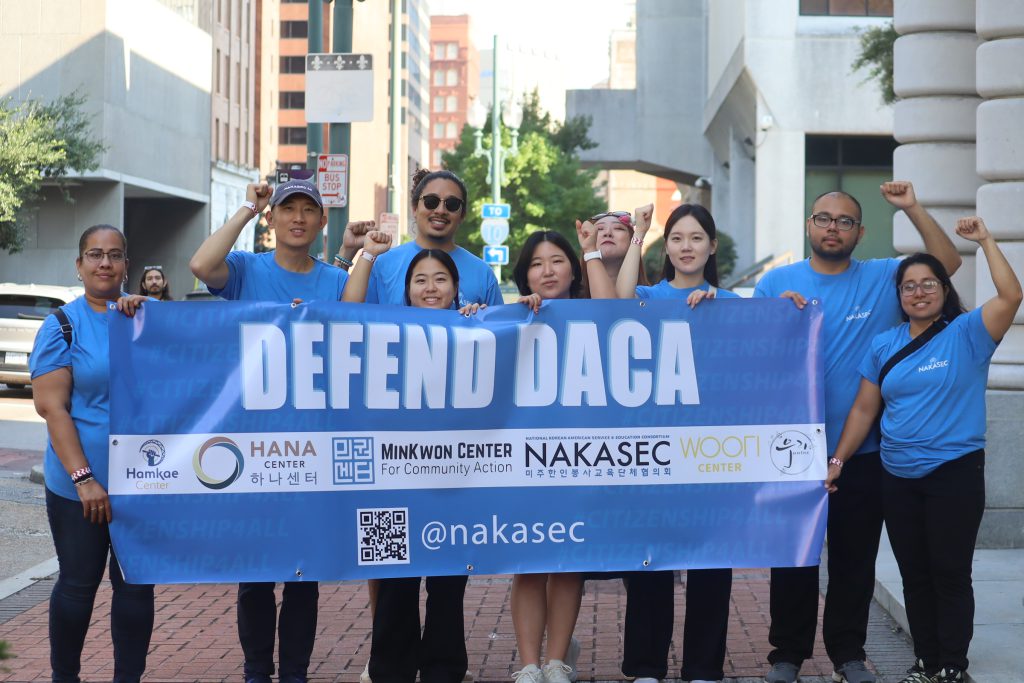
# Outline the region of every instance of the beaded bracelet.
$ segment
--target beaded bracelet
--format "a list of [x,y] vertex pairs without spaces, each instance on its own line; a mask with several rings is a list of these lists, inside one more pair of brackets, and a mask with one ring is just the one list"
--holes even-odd
[[842,469],[844,462],[838,458],[834,457],[831,457],[828,462],[828,464],[837,466]]
[[92,477],[92,472],[91,467],[88,466],[74,470],[70,475],[73,483],[77,484],[84,479]]
[[635,235],[631,238],[631,243],[638,246],[642,246],[643,244],[643,238]]
[[94,481],[94,478],[92,474],[88,474],[88,475],[73,482],[76,487],[80,487],[84,485],[89,482]]
[[335,255],[334,258],[335,261],[339,262],[348,267],[353,267],[353,262],[346,258],[339,255]]

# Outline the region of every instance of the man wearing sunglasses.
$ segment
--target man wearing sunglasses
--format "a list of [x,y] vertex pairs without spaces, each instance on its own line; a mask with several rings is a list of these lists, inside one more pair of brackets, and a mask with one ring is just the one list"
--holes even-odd
[[[789,297],[800,309],[812,298],[820,300],[824,313],[825,417],[828,457],[832,456],[861,380],[857,370],[874,336],[900,323],[900,307],[894,288],[898,258],[859,260],[851,256],[865,232],[860,203],[848,193],[833,190],[814,199],[805,227],[812,254],[809,259],[767,272],[755,288],[755,297]],[[882,527],[880,446],[877,425],[844,469],[842,486],[830,496],[827,526],[829,579],[824,611],[823,636],[826,650],[835,667],[834,680],[849,683],[873,683],[877,678],[864,666],[867,622],[874,586],[874,566]],[[818,567],[772,568],[771,580],[769,641],[774,648],[767,659],[773,666],[764,679],[769,683],[795,683],[803,661],[812,655],[818,609]],[[911,182],[897,181],[882,184],[881,195],[896,208],[904,211],[922,237],[926,250],[942,262],[951,275],[962,262],[951,240],[917,201]]]
[[504,303],[498,283],[490,267],[475,255],[455,244],[455,235],[465,216],[467,208],[467,195],[464,183],[454,173],[445,170],[430,172],[422,168],[412,179],[411,207],[416,229],[415,239],[385,253],[378,258],[371,273],[365,302],[398,305],[405,305],[405,277],[408,266],[414,256],[423,249],[439,249],[448,253],[456,264],[459,276],[459,293],[453,307],[457,308],[474,303],[492,306]]

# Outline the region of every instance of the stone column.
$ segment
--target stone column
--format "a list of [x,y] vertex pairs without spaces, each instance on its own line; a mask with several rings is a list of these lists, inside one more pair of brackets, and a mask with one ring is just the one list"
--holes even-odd
[[[977,213],[984,219],[1019,276],[1024,274],[1024,0],[977,0],[976,23],[978,36],[986,40],[977,47],[976,72],[977,91],[984,99],[977,109],[977,172],[986,182],[977,190]],[[1024,474],[1019,465],[1024,432],[1021,418],[1024,413],[1024,319],[1024,312],[1018,312],[1015,322],[997,350],[990,370],[988,395],[989,425],[986,471],[987,509],[979,540],[985,547],[1024,547]],[[977,302],[981,304],[995,294],[984,258],[978,253]]]
[[[975,31],[975,0],[895,0],[894,25],[900,36],[894,45],[894,87],[899,99],[894,108],[894,136],[900,145],[893,154],[894,178],[913,181],[919,200],[950,235],[958,217],[975,213],[975,193],[983,181],[975,171],[975,112],[980,102],[975,85],[975,56],[979,41]],[[953,237],[958,249],[965,255],[964,264],[953,279],[967,305],[973,305],[975,284],[974,251],[972,243]],[[923,243],[906,216],[901,212],[894,215],[894,246],[899,252],[910,253],[923,250]]]

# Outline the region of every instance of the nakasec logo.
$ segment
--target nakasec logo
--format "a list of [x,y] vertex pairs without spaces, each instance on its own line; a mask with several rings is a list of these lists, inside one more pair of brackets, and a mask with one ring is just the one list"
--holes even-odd
[[165,446],[160,441],[153,439],[148,439],[141,446],[139,452],[145,458],[147,466],[155,467],[161,464],[166,456]]
[[815,453],[814,443],[810,437],[802,432],[795,430],[786,430],[773,437],[770,449],[770,453],[773,464],[782,474],[795,475],[800,474],[807,470],[812,463]]
[[[244,468],[244,460],[241,450],[235,442],[223,436],[217,436],[209,439],[198,448],[193,459],[193,466],[196,474],[201,484],[210,489],[218,490],[226,488],[240,477]],[[212,477],[204,469],[204,458],[221,460],[226,458],[225,451],[235,459],[233,471],[225,478]]]

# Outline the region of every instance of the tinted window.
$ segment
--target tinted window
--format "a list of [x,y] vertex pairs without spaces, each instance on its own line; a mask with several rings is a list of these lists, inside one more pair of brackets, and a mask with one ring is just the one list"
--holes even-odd
[[63,301],[47,297],[24,294],[0,294],[0,318],[31,320],[41,320],[62,305]]

